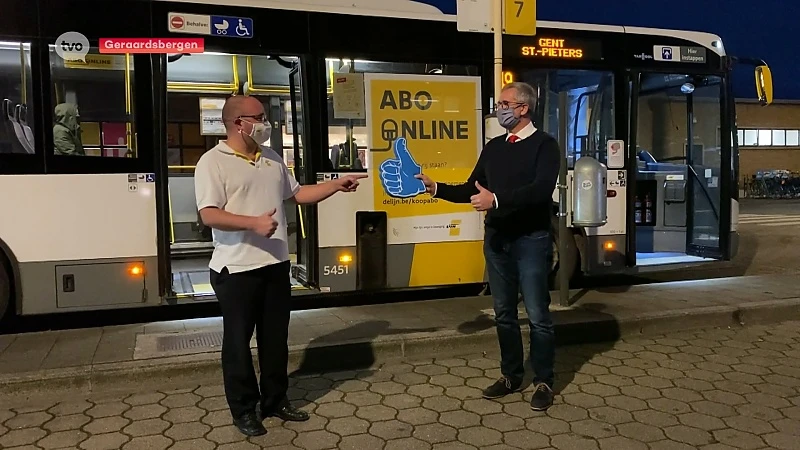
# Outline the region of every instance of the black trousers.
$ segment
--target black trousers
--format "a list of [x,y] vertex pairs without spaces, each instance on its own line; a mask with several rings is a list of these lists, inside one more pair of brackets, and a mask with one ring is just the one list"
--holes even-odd
[[[289,275],[291,266],[288,261],[249,271],[231,274],[225,267],[220,274],[211,270],[210,281],[219,302],[223,318],[222,367],[225,393],[232,416],[237,419],[248,413],[255,411],[259,404],[265,413],[271,413],[285,404],[288,387],[288,329],[290,317],[291,288]],[[260,384],[256,379],[250,347],[250,341],[255,328],[260,374]]]

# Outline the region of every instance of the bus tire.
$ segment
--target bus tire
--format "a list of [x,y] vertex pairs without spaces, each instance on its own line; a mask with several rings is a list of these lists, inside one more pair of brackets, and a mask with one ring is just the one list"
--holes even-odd
[[551,220],[552,228],[553,254],[550,273],[549,284],[552,290],[558,288],[560,278],[562,271],[565,271],[571,281],[576,273],[580,258],[580,256],[574,234],[568,229],[568,240],[567,253],[562,255],[559,251],[559,225],[558,218],[554,217]]
[[11,302],[11,287],[10,283],[11,277],[7,266],[3,260],[2,254],[0,254],[0,320],[2,320],[7,312]]

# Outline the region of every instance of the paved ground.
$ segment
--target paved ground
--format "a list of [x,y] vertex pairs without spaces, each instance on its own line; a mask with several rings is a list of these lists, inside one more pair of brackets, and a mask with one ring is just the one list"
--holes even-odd
[[745,199],[741,201],[739,230],[740,234],[740,248],[739,253],[732,263],[732,269],[723,269],[724,276],[773,274],[782,273],[800,273],[800,221],[800,200],[755,200]]
[[800,214],[800,200],[796,199],[749,199],[745,198],[739,200],[740,204],[740,212],[743,214],[758,214],[777,215],[781,214],[790,215],[795,215]]
[[528,406],[529,393],[517,394],[496,402],[479,399],[480,389],[499,376],[495,354],[387,364],[372,370],[293,376],[290,395],[313,415],[311,421],[295,425],[270,421],[268,436],[246,439],[233,429],[219,385],[192,386],[167,392],[158,391],[159,380],[152,380],[153,388],[129,395],[82,397],[25,406],[0,400],[0,448],[159,449],[356,449],[360,450],[397,449],[579,449],[642,450],[800,448],[800,322],[788,322],[776,326],[705,330],[650,338],[625,339],[615,343],[562,347],[558,350],[558,394],[555,405],[546,413],[533,413]]
[[[743,320],[750,324],[766,322],[748,317],[750,311],[768,311],[779,320],[799,319],[800,292],[797,288],[796,275],[766,276],[614,287],[606,289],[572,291],[574,306],[570,308],[554,308],[554,318],[562,339],[571,339],[571,343],[597,340],[601,334],[612,339],[624,334],[727,325]],[[307,358],[309,348],[340,346],[357,342],[363,344],[363,360],[369,363],[388,357],[421,355],[432,347],[473,345],[478,350],[495,341],[491,297],[479,297],[293,312],[289,338],[293,351],[293,363],[307,365],[321,362],[331,351],[317,352],[314,358]],[[159,361],[172,367],[179,365],[174,358],[192,355],[199,357],[220,350],[222,330],[220,317],[194,320],[0,336],[0,373],[8,375],[7,380],[47,380],[41,389],[51,382],[50,374],[70,369],[69,376],[85,377],[101,369],[126,370]],[[216,355],[210,355],[212,369],[217,371]],[[4,383],[0,379],[0,393],[5,391]],[[333,364],[342,364],[336,355]]]

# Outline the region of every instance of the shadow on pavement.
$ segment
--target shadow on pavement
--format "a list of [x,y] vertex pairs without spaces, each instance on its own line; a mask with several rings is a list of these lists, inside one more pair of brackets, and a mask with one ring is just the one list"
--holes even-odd
[[[486,314],[480,314],[473,319],[462,323],[457,326],[457,331],[462,334],[475,334],[495,327],[495,323],[494,318]],[[521,324],[523,321],[520,321]]]
[[[374,341],[381,336],[438,331],[438,328],[392,328],[390,321],[378,320],[365,321],[313,339],[305,350],[301,362],[296,370],[289,375],[293,377],[312,375],[328,372],[353,372],[348,374],[340,380],[332,380],[333,384],[320,383],[317,389],[310,390],[299,404],[314,402],[339,386],[346,380],[366,378],[375,372],[373,366],[376,362],[376,358]],[[339,378],[334,376],[327,379]]]
[[554,312],[554,319],[556,323],[556,379],[554,390],[557,394],[561,392],[573,382],[577,373],[581,370],[596,357],[612,349],[621,336],[620,324],[614,316],[603,311],[607,307],[600,303],[583,303],[580,309]]

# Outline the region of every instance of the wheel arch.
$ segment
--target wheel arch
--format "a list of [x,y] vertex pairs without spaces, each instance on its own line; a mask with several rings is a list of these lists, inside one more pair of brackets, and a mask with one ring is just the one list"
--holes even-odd
[[18,312],[20,304],[21,294],[21,289],[18,288],[21,286],[21,278],[18,260],[8,244],[0,237],[0,265],[2,265],[9,271],[10,293],[10,300],[9,309],[13,306],[15,312]]

